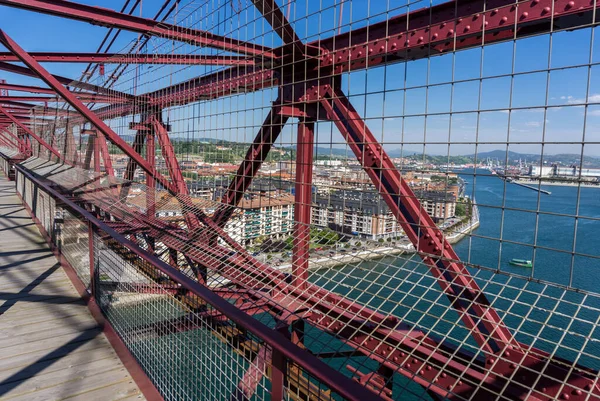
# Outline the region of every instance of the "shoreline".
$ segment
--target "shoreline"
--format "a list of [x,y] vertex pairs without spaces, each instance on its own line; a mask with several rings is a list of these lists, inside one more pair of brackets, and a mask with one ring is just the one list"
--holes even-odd
[[[341,254],[329,257],[313,258],[309,258],[308,271],[314,271],[329,268],[334,268],[354,263],[360,263],[380,259],[389,256],[417,253],[414,247],[410,242],[392,247],[387,246],[369,250],[363,250],[350,253]],[[467,224],[463,224],[456,232],[450,228],[453,232],[445,237],[449,244],[455,244],[459,242],[480,226],[479,212],[477,206],[473,204],[473,217],[469,220]],[[292,266],[291,262],[286,264],[272,267],[280,271],[287,273],[291,272]],[[211,280],[206,284],[212,288],[216,282],[220,286],[228,284],[229,280],[219,279]]]
[[[351,253],[316,259],[309,259],[308,271],[337,267],[352,263],[359,263],[367,261],[380,259],[391,255],[414,254],[416,251],[411,243],[407,243],[393,247],[384,247],[368,250],[358,251]],[[475,204],[473,208],[474,212],[473,217],[467,224],[463,224],[458,230],[453,232],[445,237],[448,242],[453,245],[459,242],[480,226],[479,212]],[[274,267],[279,270],[290,273],[292,265],[288,264]]]
[[600,184],[594,184],[582,182],[559,182],[555,181],[533,180],[524,180],[521,179],[517,180],[513,180],[512,182],[519,184],[538,186],[556,186],[571,187],[594,188],[600,188]]

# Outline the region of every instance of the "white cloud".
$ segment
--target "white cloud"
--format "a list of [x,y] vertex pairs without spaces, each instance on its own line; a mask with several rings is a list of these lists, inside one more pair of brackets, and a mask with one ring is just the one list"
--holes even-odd
[[588,110],[587,115],[590,116],[600,116],[600,109],[596,109],[592,110]]
[[525,123],[525,126],[532,127],[540,127],[541,125],[542,124],[538,121],[530,121]]
[[[586,103],[585,99],[583,98],[575,98],[571,96],[566,97],[568,105],[569,104],[582,104]],[[600,103],[600,94],[591,94],[593,95],[589,95],[587,99],[587,103]],[[564,100],[564,95],[560,98]]]

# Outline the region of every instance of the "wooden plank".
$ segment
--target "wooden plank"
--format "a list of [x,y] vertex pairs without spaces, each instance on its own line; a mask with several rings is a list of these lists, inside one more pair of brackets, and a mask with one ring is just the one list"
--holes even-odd
[[0,247],[0,400],[24,401],[77,400],[118,400],[130,398],[143,399],[141,393],[73,286],[21,205],[12,185],[3,176],[0,180]]

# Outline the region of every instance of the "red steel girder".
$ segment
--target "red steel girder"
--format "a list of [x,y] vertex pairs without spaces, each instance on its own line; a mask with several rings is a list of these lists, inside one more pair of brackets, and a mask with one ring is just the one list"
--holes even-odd
[[321,103],[359,161],[395,217],[418,252],[425,254],[423,261],[427,265],[450,300],[451,304],[459,313],[465,325],[481,348],[491,355],[516,344],[512,334],[490,304],[486,297],[445,238],[443,234],[429,215],[387,154],[343,93],[338,89],[323,86],[318,96],[323,99]]
[[39,144],[43,146],[60,160],[65,161],[62,155],[53,147],[49,144],[42,138],[36,134],[28,127],[9,113],[5,112],[4,108],[0,105],[0,113],[4,114],[7,117],[22,130],[29,135],[35,139]]
[[[248,188],[250,187],[252,180],[260,168],[267,156],[272,146],[279,136],[283,127],[288,120],[288,116],[281,115],[278,111],[275,105],[267,116],[239,168],[227,191],[222,198],[221,203],[231,206],[236,206],[243,197]],[[233,212],[233,207],[225,207],[218,210],[212,218],[218,226],[223,227]],[[279,105],[279,99],[274,103]]]
[[[170,64],[193,65],[237,65],[252,66],[256,64],[255,59],[242,56],[221,56],[189,54],[134,54],[112,53],[74,53],[52,52],[31,52],[30,55],[39,62],[52,63],[88,63],[111,64]],[[0,61],[9,62],[17,62],[20,60],[11,53],[5,52],[0,52]]]
[[[73,87],[101,94],[128,99],[135,99],[136,96],[128,94],[111,89],[87,83],[61,76],[55,75],[51,75],[54,79],[63,85],[70,87]],[[37,78],[38,76],[33,72],[30,69],[16,65],[0,61],[0,70],[1,70],[17,74]]]
[[[58,97],[30,96],[0,96],[0,103],[9,102],[42,102],[47,103],[56,102],[60,103],[67,102],[63,99]],[[85,102],[102,103],[122,103],[129,102],[129,98],[112,97],[101,95],[85,93],[72,92],[75,96]]]
[[292,264],[293,284],[300,288],[304,288],[308,280],[308,275],[310,236],[311,213],[312,207],[312,187],[314,140],[314,121],[301,119],[298,125],[297,143],[295,193],[293,245]]
[[93,24],[136,32],[146,35],[184,42],[200,46],[213,48],[269,59],[274,59],[275,55],[270,48],[236,39],[213,34],[209,32],[195,29],[191,29],[149,19],[126,14],[105,8],[90,6],[63,0],[0,0],[0,5],[4,5],[86,22]]
[[133,150],[132,148],[95,114],[90,110],[72,93],[68,90],[51,74],[46,70],[4,32],[0,30],[0,42],[15,55],[49,86],[53,89],[87,120],[108,139],[131,158],[135,160],[136,164],[146,172],[153,176],[159,183],[172,193],[177,194],[177,189],[166,178],[156,171],[154,167],[148,164],[144,158]]
[[[274,30],[281,38],[286,47],[284,54],[287,53],[292,55],[292,62],[296,57],[300,58],[304,58],[307,49],[292,27],[279,7],[274,0],[253,0],[253,3]],[[319,49],[314,46],[315,51]]]
[[163,158],[167,167],[171,181],[176,191],[178,200],[182,205],[183,211],[188,229],[193,230],[199,227],[199,222],[192,210],[185,210],[193,204],[184,178],[179,165],[175,151],[169,138],[167,129],[162,122],[159,116],[151,116],[150,121],[154,132],[158,138]]
[[298,79],[303,80],[367,68],[402,60],[411,60],[423,58],[449,51],[465,49],[543,33],[576,26],[591,20],[591,13],[597,5],[587,0],[528,0],[516,4],[511,0],[496,0],[485,3],[487,12],[483,12],[484,3],[479,0],[469,0],[458,4],[452,1],[406,14],[340,35],[311,42],[306,47],[321,47],[319,62],[310,63],[302,59],[284,66],[278,77],[269,69],[258,70],[250,69],[244,73],[237,69],[232,69],[199,77],[161,90],[148,93],[151,102],[165,107],[171,104],[180,104],[192,102],[205,98],[215,98],[245,91],[271,87],[283,83],[291,84],[297,80],[292,73],[300,74]]

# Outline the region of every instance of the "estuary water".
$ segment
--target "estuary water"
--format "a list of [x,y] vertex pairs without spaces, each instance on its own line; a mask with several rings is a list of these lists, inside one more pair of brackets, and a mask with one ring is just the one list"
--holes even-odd
[[[485,170],[472,171],[459,174],[467,183],[466,194],[475,198],[479,207],[481,224],[471,237],[460,242],[454,248],[462,259],[474,264],[522,275],[531,275],[535,278],[600,293],[600,188],[586,188],[551,186],[541,186],[552,193],[548,195],[513,184],[507,183]],[[512,266],[508,263],[512,258],[533,260],[534,269]]]
[[[549,196],[504,181],[484,170],[458,172],[467,183],[466,193],[478,203],[481,226],[454,247],[461,259],[469,264],[468,268],[505,323],[514,334],[517,340],[569,360],[577,360],[582,365],[598,370],[600,366],[600,288],[600,188],[542,187],[552,192]],[[408,324],[422,328],[434,337],[443,338],[475,353],[480,350],[459,319],[426,266],[421,263],[418,256],[390,257],[335,269],[323,270],[312,273],[312,280],[323,286],[385,312],[392,313]],[[422,390],[402,377],[394,377],[400,387],[406,386],[399,399],[419,399],[428,397]],[[513,267],[509,262],[513,258],[533,260],[533,268]],[[363,359],[356,364],[372,365]],[[334,367],[339,362],[332,360]]]

